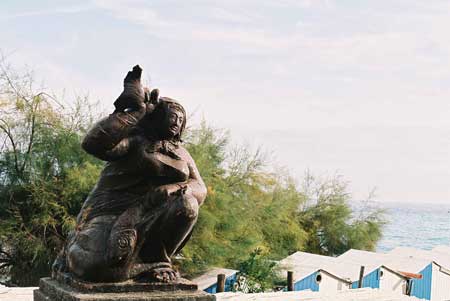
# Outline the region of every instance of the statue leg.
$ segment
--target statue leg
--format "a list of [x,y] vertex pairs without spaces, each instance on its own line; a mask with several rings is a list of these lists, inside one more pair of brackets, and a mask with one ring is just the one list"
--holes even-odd
[[160,216],[153,226],[148,229],[145,233],[145,240],[139,252],[139,257],[144,263],[159,264],[163,267],[159,270],[155,269],[157,279],[164,281],[165,276],[172,280],[177,277],[176,273],[171,269],[171,261],[170,257],[176,252],[180,250],[189,236],[197,220],[199,207],[197,201],[191,194],[179,194],[175,194],[169,197],[167,210]]
[[[103,216],[94,218],[85,225],[82,230],[77,232],[67,248],[67,260],[69,270],[82,279],[93,281],[119,281],[134,277],[131,269],[135,267],[137,256],[143,264],[143,275],[152,280],[169,282],[178,279],[178,274],[172,269],[170,257],[184,245],[197,219],[198,211],[198,204],[196,199],[190,195],[178,193],[171,196],[161,204],[152,208],[139,204],[128,209],[119,216]],[[150,269],[145,268],[146,263]]]
[[116,220],[111,228],[109,237],[107,241],[106,257],[106,261],[110,269],[110,273],[116,281],[132,278],[151,269],[147,265],[143,265],[136,261],[140,250],[145,241],[147,231],[157,225],[162,215],[166,213],[169,207],[166,199],[158,205],[153,204],[144,198],[140,202],[124,211]]
[[81,230],[75,232],[72,239],[68,242],[66,258],[67,266],[67,270],[71,272],[82,279],[95,282],[102,281],[122,281],[127,279],[131,276],[130,271],[134,263],[140,249],[144,241],[145,236],[143,235],[141,223],[145,221],[144,226],[151,227],[161,214],[166,211],[164,207],[154,208],[144,216],[145,211],[143,206],[138,205],[130,208],[117,217],[112,215],[95,217],[84,225]]
[[104,276],[98,272],[104,270],[107,264],[105,256],[107,243],[112,225],[117,217],[113,216],[100,216],[94,218],[85,224],[81,230],[75,232],[72,238],[68,243],[67,247],[66,262],[68,270],[82,279],[94,281],[99,280]]

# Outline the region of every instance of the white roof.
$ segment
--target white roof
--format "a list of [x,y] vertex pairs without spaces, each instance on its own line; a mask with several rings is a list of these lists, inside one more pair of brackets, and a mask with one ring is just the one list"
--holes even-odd
[[278,262],[278,266],[284,273],[283,277],[287,276],[285,274],[288,270],[294,272],[294,283],[306,277],[320,269],[324,269],[324,265],[334,260],[333,257],[324,256],[302,252],[296,252]]
[[[217,301],[314,301],[385,301],[418,301],[419,299],[400,294],[393,292],[382,291],[375,289],[364,288],[362,289],[355,289],[343,291],[329,292],[323,292],[325,293],[307,291],[285,292],[262,293],[256,294],[232,293],[223,293],[215,294]],[[0,288],[0,301],[33,301],[33,290],[37,289],[37,287],[28,287],[24,288]]]
[[239,271],[235,270],[222,268],[213,268],[200,276],[191,280],[195,283],[197,284],[199,289],[202,290],[206,289],[213,285],[213,284],[217,283],[217,275],[221,274],[225,274],[226,278],[231,276],[237,273]]
[[0,287],[0,301],[33,301],[33,291],[39,287],[18,287],[20,288],[14,287]]
[[336,258],[328,256],[314,254],[303,252],[298,251],[279,261],[280,267],[289,266],[298,266],[300,265],[316,267],[324,264],[333,263],[336,259]]
[[383,291],[376,289],[364,288],[362,289],[355,289],[342,291],[328,292],[316,292],[306,291],[284,292],[262,293],[254,294],[232,293],[223,293],[215,294],[217,301],[376,301],[417,301],[419,299],[401,294],[397,292],[387,291]]
[[448,255],[449,257],[450,255],[450,246],[444,245],[440,245],[433,248],[433,250],[431,251],[443,253]]
[[433,261],[440,265],[450,269],[450,253],[441,252],[437,251],[430,251],[412,248],[410,247],[396,247],[388,253],[393,255],[402,256],[410,258],[415,259],[415,258],[424,260]]
[[378,253],[366,251],[351,249],[346,252],[337,258],[342,261],[346,262],[350,261],[356,264],[363,265],[371,265],[384,266],[394,271],[399,272],[417,273],[424,269],[428,265],[433,261],[421,258],[412,258],[405,256],[401,256],[393,254]]
[[[289,256],[279,262],[279,266],[282,271],[292,270],[294,273],[294,282],[302,279],[319,270],[321,270],[338,278],[344,281],[354,281],[358,279],[361,265],[350,261],[338,260],[338,258],[302,252],[297,252]],[[379,266],[373,265],[366,265],[365,271],[365,275],[377,268]]]

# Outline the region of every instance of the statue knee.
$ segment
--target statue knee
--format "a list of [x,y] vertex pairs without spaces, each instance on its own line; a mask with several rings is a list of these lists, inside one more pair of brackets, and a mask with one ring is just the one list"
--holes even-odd
[[98,272],[99,268],[102,268],[106,266],[104,252],[105,248],[103,244],[105,240],[105,228],[95,223],[99,221],[93,220],[91,224],[81,231],[72,235],[68,244],[67,248],[66,261],[68,270],[83,279],[94,278]]
[[108,248],[107,258],[110,263],[115,265],[126,264],[134,254],[137,242],[137,231],[134,229],[120,229],[120,224],[118,224],[119,229],[113,228],[112,232],[108,241]]
[[199,207],[197,200],[193,196],[189,195],[183,195],[180,208],[179,207],[176,213],[177,217],[180,217],[186,220],[191,222],[196,221],[197,217],[198,217]]
[[97,255],[83,249],[77,244],[72,244],[67,251],[67,265],[70,271],[79,277],[83,278],[88,277],[92,274],[95,269],[99,266],[99,259]]

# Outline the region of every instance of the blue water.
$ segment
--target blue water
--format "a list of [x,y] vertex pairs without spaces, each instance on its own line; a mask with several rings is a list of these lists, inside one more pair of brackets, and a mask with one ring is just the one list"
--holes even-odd
[[386,218],[388,222],[383,231],[383,237],[379,242],[377,246],[377,251],[382,252],[388,251],[398,246],[414,247],[415,248],[429,250],[438,245],[450,245],[450,204],[437,205],[435,204],[417,204],[395,203],[380,203],[379,206],[386,209]]

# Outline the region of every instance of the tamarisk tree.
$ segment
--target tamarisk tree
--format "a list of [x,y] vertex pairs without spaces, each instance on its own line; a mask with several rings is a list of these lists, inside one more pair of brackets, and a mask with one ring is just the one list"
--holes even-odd
[[65,107],[53,97],[43,91],[35,89],[34,75],[30,72],[20,74],[11,69],[3,59],[0,63],[0,273],[6,276],[8,283],[21,286],[35,285],[40,277],[48,275],[52,259],[60,248],[68,231],[73,227],[75,215],[79,210],[83,200],[93,185],[100,169],[100,163],[94,160],[83,152],[80,147],[80,135],[89,124],[88,103],[83,99],[77,99],[75,105]]

